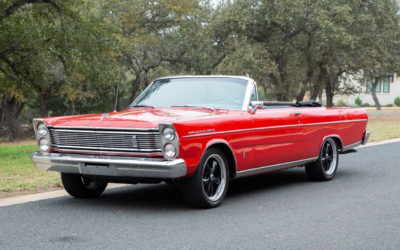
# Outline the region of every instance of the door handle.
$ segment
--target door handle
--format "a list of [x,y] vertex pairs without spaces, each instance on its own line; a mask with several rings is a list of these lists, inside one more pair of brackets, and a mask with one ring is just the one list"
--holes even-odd
[[301,113],[297,112],[293,113],[291,113],[291,116],[296,116],[297,117],[301,115]]

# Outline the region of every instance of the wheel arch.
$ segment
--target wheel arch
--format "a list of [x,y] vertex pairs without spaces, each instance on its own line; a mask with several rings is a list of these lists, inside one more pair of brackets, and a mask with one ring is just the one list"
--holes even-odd
[[222,140],[215,140],[209,141],[206,145],[206,149],[204,150],[200,159],[201,159],[206,151],[211,148],[217,148],[222,150],[225,155],[228,162],[229,176],[230,179],[234,179],[234,178],[236,174],[237,165],[235,156],[231,147],[228,142],[225,142],[227,141],[220,139]]
[[336,143],[338,147],[338,150],[341,151],[343,150],[343,142],[340,136],[336,134],[330,134],[332,135],[328,135],[324,137],[323,138],[320,143],[320,147],[318,148],[321,148],[324,141],[328,138],[333,138]]

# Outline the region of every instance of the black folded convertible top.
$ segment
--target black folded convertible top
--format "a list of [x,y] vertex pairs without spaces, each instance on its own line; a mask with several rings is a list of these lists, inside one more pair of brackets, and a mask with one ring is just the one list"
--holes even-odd
[[295,102],[287,102],[269,101],[264,101],[264,106],[284,106],[301,107],[321,107],[323,106],[319,103],[313,100],[309,100],[311,101]]

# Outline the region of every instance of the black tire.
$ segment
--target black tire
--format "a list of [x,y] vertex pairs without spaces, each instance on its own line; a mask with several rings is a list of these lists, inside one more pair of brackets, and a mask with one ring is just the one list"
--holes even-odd
[[317,161],[306,166],[306,172],[309,178],[316,181],[328,181],[334,178],[338,168],[339,161],[338,146],[336,142],[333,138],[328,138],[324,140],[324,141],[321,147]]
[[83,177],[81,175],[65,173],[61,173],[61,179],[65,190],[72,196],[76,198],[93,198],[97,197],[103,193],[106,188],[108,183],[103,183],[97,182],[89,178]]
[[196,171],[192,177],[181,180],[181,190],[186,201],[192,206],[198,208],[213,208],[220,205],[225,197],[228,189],[229,177],[229,169],[228,162],[223,152],[217,148],[211,148],[206,151],[201,159]]
[[180,183],[179,180],[165,179],[167,180],[164,180],[165,183],[172,188],[177,189],[181,188],[180,187]]

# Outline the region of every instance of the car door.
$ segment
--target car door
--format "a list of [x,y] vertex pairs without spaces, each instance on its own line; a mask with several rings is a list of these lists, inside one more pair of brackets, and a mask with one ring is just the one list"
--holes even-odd
[[252,116],[255,130],[254,157],[254,166],[257,168],[278,165],[298,161],[300,160],[302,154],[303,144],[303,128],[301,118],[301,109],[293,107],[293,108],[260,109]]

